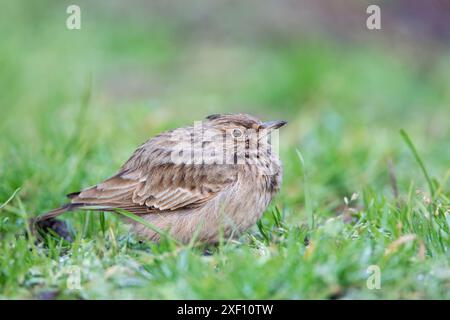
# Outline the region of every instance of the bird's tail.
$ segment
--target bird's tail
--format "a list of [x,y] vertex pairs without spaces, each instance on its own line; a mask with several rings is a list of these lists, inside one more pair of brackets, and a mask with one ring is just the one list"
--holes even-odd
[[72,211],[80,207],[84,206],[84,204],[72,204],[70,203],[50,211],[29,219],[29,224],[31,231],[31,233],[41,239],[42,239],[40,230],[44,230],[50,227],[47,225],[54,223],[53,218],[54,218],[66,212]]
[[43,221],[54,218],[66,212],[71,211],[79,207],[79,205],[73,204],[66,204],[66,205],[42,214],[34,218],[32,218],[33,223],[38,223],[41,221]]
[[52,219],[66,212],[74,211],[75,210],[80,209],[98,211],[113,211],[113,207],[105,205],[99,205],[83,203],[69,203],[53,210],[47,212],[39,215],[29,220],[34,224],[44,221]]

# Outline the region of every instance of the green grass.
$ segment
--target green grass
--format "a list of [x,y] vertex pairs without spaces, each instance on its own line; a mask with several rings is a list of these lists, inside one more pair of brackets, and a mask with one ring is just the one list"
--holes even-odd
[[[49,296],[61,299],[136,298],[223,299],[234,298],[273,299],[450,298],[450,223],[449,204],[450,150],[449,113],[450,53],[445,48],[435,52],[433,60],[412,51],[406,46],[391,54],[381,43],[342,44],[324,39],[314,41],[293,39],[285,43],[265,41],[248,43],[236,37],[222,42],[210,37],[203,41],[188,36],[177,23],[139,14],[120,16],[121,8],[107,9],[82,2],[85,20],[81,31],[71,32],[64,28],[65,4],[49,6],[9,1],[1,8],[10,14],[0,19],[0,36],[4,45],[0,46],[0,274],[0,298],[41,298]],[[163,130],[189,124],[210,113],[241,111],[256,114],[265,120],[284,119],[290,122],[281,132],[280,154],[284,165],[284,180],[281,191],[257,224],[238,240],[223,240],[217,248],[209,248],[211,255],[204,255],[204,246],[178,245],[169,239],[158,245],[136,239],[117,213],[68,213],[63,216],[77,235],[71,244],[50,235],[44,243],[36,244],[27,225],[28,218],[61,205],[65,194],[93,184],[112,175],[141,142]],[[381,271],[381,290],[367,288],[370,265],[378,265]],[[73,282],[78,269],[81,277],[80,289],[74,288]]]

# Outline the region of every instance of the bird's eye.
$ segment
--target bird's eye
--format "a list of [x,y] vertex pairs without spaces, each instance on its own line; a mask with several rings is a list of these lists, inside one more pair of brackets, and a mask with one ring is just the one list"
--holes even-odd
[[234,129],[232,133],[233,137],[238,138],[242,136],[242,131],[239,129]]

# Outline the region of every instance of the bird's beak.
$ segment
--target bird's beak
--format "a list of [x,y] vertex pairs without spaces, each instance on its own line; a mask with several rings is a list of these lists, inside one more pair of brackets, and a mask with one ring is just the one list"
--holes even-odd
[[287,124],[287,122],[282,120],[277,120],[275,121],[270,121],[262,123],[262,126],[260,126],[264,129],[271,130],[278,129]]

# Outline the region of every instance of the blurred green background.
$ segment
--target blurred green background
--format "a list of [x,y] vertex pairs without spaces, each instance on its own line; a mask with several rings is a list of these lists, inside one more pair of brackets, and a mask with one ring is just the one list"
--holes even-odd
[[[403,127],[415,142],[434,176],[443,175],[450,162],[449,140],[450,96],[450,5],[444,1],[377,1],[381,8],[382,30],[367,30],[366,23],[368,1],[195,1],[185,4],[181,1],[75,1],[81,7],[81,30],[67,30],[66,25],[68,1],[2,1],[0,25],[0,113],[1,137],[0,198],[6,198],[19,186],[29,197],[30,209],[38,211],[59,204],[57,195],[91,184],[113,173],[140,143],[161,130],[189,124],[214,112],[249,112],[266,120],[278,118],[290,121],[280,137],[286,173],[283,196],[293,207],[302,206],[302,187],[298,179],[298,161],[291,160],[297,147],[304,153],[315,198],[320,203],[338,201],[368,184],[383,188],[388,185],[386,160],[392,159],[404,188],[414,178],[423,179],[397,132]],[[69,146],[77,135],[82,136],[84,157],[77,156],[79,146]],[[85,108],[81,107],[85,98],[89,100]],[[42,165],[37,172],[31,167]]]
[[[0,203],[5,202],[18,187],[24,208],[30,216],[58,206],[63,202],[65,194],[93,184],[112,175],[143,141],[163,130],[189,124],[210,114],[222,112],[248,112],[264,120],[283,119],[290,122],[281,132],[281,155],[285,172],[282,191],[273,203],[282,209],[290,223],[305,223],[305,185],[296,149],[300,150],[304,158],[311,204],[319,221],[342,213],[343,199],[368,188],[390,199],[394,198],[387,162],[392,161],[401,197],[405,197],[414,180],[414,188],[426,193],[426,182],[414,159],[399,134],[401,127],[407,131],[420,153],[432,177],[447,187],[450,158],[450,3],[446,1],[299,1],[289,0],[267,1],[83,1],[0,1]],[[81,7],[81,30],[68,30],[66,7],[75,3]],[[368,4],[378,4],[381,8],[381,30],[367,30]],[[5,222],[1,227],[3,233],[16,229]]]

